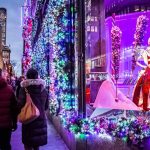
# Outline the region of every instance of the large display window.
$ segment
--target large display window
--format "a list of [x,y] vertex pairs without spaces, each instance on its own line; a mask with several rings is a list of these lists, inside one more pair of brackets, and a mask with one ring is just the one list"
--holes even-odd
[[[93,110],[98,112],[97,115],[101,114],[104,110],[108,111],[113,109],[128,110],[145,111],[149,111],[150,106],[149,97],[150,81],[149,83],[150,73],[149,69],[150,59],[150,33],[148,32],[150,28],[150,20],[149,22],[150,14],[149,7],[141,5],[128,3],[124,4],[126,7],[116,11],[116,13],[113,9],[109,11],[108,4],[107,0],[103,1],[95,0],[90,1],[86,1],[85,18],[85,26],[86,38],[85,47],[86,45],[85,55],[86,61],[85,59],[86,89],[86,97],[87,115],[91,117]],[[115,0],[114,3],[108,2],[114,6],[118,4]]]

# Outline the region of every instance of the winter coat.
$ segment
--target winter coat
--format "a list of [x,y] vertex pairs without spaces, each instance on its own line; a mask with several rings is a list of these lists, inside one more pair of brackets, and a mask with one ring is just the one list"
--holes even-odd
[[13,124],[16,124],[17,120],[17,102],[15,96],[15,95],[11,86],[7,84],[6,80],[1,77],[0,78],[0,128],[9,128],[11,129]]
[[16,83],[16,97],[18,98],[19,97],[19,93],[21,86],[20,85],[21,81],[19,80],[17,80]]
[[25,87],[26,87],[31,97],[34,104],[36,105],[40,112],[40,116],[35,120],[30,123],[22,125],[22,141],[25,145],[34,147],[39,146],[46,145],[47,143],[47,126],[46,119],[45,110],[48,109],[48,94],[45,88],[45,81],[41,79],[29,79],[21,82],[21,88],[19,93],[19,97],[18,101],[20,109],[25,105],[26,99]]

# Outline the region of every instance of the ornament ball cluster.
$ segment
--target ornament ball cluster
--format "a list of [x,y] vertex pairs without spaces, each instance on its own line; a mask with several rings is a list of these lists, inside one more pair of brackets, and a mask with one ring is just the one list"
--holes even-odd
[[148,19],[145,15],[142,15],[137,18],[136,30],[134,36],[134,43],[133,41],[134,48],[132,56],[132,71],[134,70],[136,65],[137,53],[138,49],[142,46],[144,38],[144,36],[146,32],[146,30]]
[[121,41],[122,33],[119,27],[115,26],[113,26],[111,30],[112,47],[112,56],[113,62],[114,72],[115,80],[118,80],[119,76],[119,69],[120,57],[120,53]]

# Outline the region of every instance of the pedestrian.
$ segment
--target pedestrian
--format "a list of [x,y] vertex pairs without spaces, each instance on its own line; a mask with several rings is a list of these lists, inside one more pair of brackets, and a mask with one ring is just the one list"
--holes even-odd
[[15,96],[15,95],[11,86],[7,84],[7,82],[2,76],[2,69],[0,69],[0,150],[11,150],[11,146],[10,142],[11,138],[11,132],[16,130],[17,128],[17,102]]
[[33,102],[39,110],[40,111],[40,115],[38,118],[31,122],[27,124],[22,124],[22,141],[26,150],[39,150],[39,147],[47,144],[47,125],[45,112],[48,108],[48,94],[45,88],[45,84],[46,85],[44,80],[38,78],[38,72],[34,69],[32,68],[27,71],[27,76],[26,74],[27,79],[21,82],[21,88],[19,93],[19,97],[18,101],[20,109],[25,105],[26,101],[26,96],[25,87],[27,90],[31,97]]
[[15,91],[16,85],[16,79],[13,75],[11,78],[10,86],[11,85],[14,91]]
[[19,91],[21,87],[20,84],[24,79],[25,81],[25,77],[24,76],[20,76],[19,79],[16,79],[16,96],[18,99],[19,95]]

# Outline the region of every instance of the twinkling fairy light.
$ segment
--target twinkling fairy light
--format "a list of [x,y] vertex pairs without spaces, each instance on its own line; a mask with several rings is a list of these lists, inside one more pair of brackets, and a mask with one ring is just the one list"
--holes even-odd
[[138,52],[141,48],[142,44],[143,44],[144,36],[146,32],[147,23],[148,19],[145,15],[142,15],[137,18],[136,30],[134,34],[134,41],[133,43],[134,47],[132,57],[132,71],[134,71],[136,65],[136,61],[138,56]]
[[[114,137],[122,139],[125,142],[129,142],[132,144],[138,145],[138,144],[142,143],[144,138],[149,137],[150,137],[150,120],[149,116],[145,117],[144,112],[139,112],[129,111],[127,112],[128,116],[127,118],[122,117],[123,111],[120,110],[113,113],[107,116],[107,115],[100,117],[91,119],[89,118],[82,119],[78,117],[78,115],[74,112],[69,111],[69,112],[64,113],[62,119],[65,128],[66,128],[71,132],[78,136],[78,138],[85,138],[89,136],[90,135],[98,135],[100,138],[105,137]],[[108,138],[111,139],[113,138]]]
[[24,44],[24,50],[23,54],[22,63],[23,68],[21,69],[23,69],[23,73],[26,74],[27,70],[31,67],[31,63],[32,57],[31,58],[32,52],[32,42],[31,44],[32,38],[32,26],[33,24],[31,14],[31,8],[32,7],[28,6],[27,2],[25,2],[25,6],[23,7],[24,9],[23,26],[23,32],[22,36],[23,34]]
[[114,71],[115,80],[118,80],[119,76],[119,72],[120,60],[120,55],[121,41],[122,33],[119,27],[115,26],[113,26],[111,30],[112,47],[112,55]]
[[[73,41],[74,40],[70,38],[70,21],[67,4],[68,6],[68,1],[66,0],[60,0],[56,2],[55,0],[50,0],[47,5],[46,14],[43,20],[42,28],[37,41],[34,44],[32,56],[33,56],[32,66],[33,66],[39,70],[40,76],[46,80],[49,86],[50,100],[50,109],[53,114],[57,112],[57,113],[61,111],[73,109],[75,108],[75,97],[72,93],[71,95],[71,82],[69,78],[69,61],[68,54],[70,49],[68,47],[69,43]],[[37,25],[35,20],[32,28],[35,29],[33,34],[36,35],[36,29]],[[34,27],[35,24],[36,27]]]

